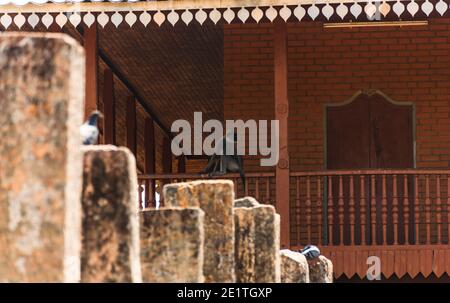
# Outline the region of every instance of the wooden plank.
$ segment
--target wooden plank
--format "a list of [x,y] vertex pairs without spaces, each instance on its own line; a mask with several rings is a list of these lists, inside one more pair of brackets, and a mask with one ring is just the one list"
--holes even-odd
[[446,251],[442,250],[434,250],[433,270],[437,277],[441,277],[444,272],[445,272],[446,262],[445,258],[446,256]]
[[394,267],[395,273],[399,279],[400,278],[403,277],[407,271],[407,252],[403,250],[396,250],[395,253],[394,260],[395,258],[395,265]]
[[420,266],[419,252],[416,250],[408,250],[407,253],[407,273],[413,278],[417,276],[417,275],[420,271],[419,264]]
[[382,271],[386,278],[389,278],[395,271],[395,251],[383,251],[383,255],[382,266],[383,269],[383,262],[386,265],[384,270],[382,270]]
[[420,258],[419,256],[420,262],[420,272],[425,276],[423,277],[428,277],[431,273],[432,271],[433,257],[433,251],[430,249],[421,249],[419,250]]
[[446,272],[449,276],[450,274],[450,249],[446,249],[448,250],[445,250],[445,254],[446,266]]
[[346,262],[344,270],[344,274],[349,278],[351,278],[356,272],[356,251],[351,251],[346,254]]
[[110,68],[106,68],[104,73],[103,92],[103,103],[104,125],[103,129],[104,135],[104,144],[111,144],[116,145],[115,134],[115,106],[114,83],[114,78],[113,73]]
[[86,61],[85,72],[86,76],[85,87],[85,118],[87,118],[92,111],[98,109],[98,78],[97,80],[98,72],[98,38],[97,23],[95,22],[89,27],[85,26],[84,31],[84,45]]
[[276,169],[276,207],[281,219],[280,229],[281,233],[281,248],[285,248],[289,247],[290,241],[289,198],[289,165],[288,142],[288,119],[289,105],[288,101],[287,68],[287,25],[283,22],[276,22],[274,25],[274,88],[275,110],[275,119],[279,121],[279,160]]
[[365,279],[366,277],[368,267],[367,260],[368,258],[368,254],[367,250],[356,251],[356,272],[361,279]]
[[134,155],[136,155],[137,147],[136,133],[137,129],[136,112],[136,104],[134,96],[130,96],[127,98],[126,109],[126,127],[127,139],[126,137],[127,146]]

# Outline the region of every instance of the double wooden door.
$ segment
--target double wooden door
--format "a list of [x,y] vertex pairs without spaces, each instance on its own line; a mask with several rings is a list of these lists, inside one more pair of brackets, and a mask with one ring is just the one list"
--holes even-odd
[[[370,94],[366,93],[360,93],[349,102],[338,105],[331,105],[326,107],[326,141],[327,169],[334,170],[389,169],[401,169],[414,168],[414,129],[413,106],[409,104],[401,104],[391,101],[381,93],[375,92]],[[377,225],[381,225],[381,181],[377,176],[376,185],[376,197],[377,209],[376,214],[370,214],[370,201],[371,189],[368,178],[366,178],[366,214],[377,217]],[[349,178],[343,177],[343,186],[345,230],[349,229],[348,201],[349,193]],[[336,215],[339,193],[339,181],[337,176],[333,181],[333,197]],[[344,232],[344,239],[339,239],[338,229],[334,228],[334,234],[335,244],[350,243],[348,232]],[[392,189],[392,179],[387,179],[387,190],[388,210],[391,211]],[[377,239],[370,239],[370,230],[366,235],[366,239],[371,243],[383,241],[377,227]],[[356,242],[361,238],[361,229],[358,225],[360,216],[356,216]],[[359,178],[354,178],[355,196],[359,194],[360,185]],[[338,216],[334,216],[334,226],[339,227]],[[412,180],[408,180],[409,188],[408,192],[412,193]],[[389,231],[387,242],[391,241],[393,231]],[[356,215],[361,211],[356,203]]]

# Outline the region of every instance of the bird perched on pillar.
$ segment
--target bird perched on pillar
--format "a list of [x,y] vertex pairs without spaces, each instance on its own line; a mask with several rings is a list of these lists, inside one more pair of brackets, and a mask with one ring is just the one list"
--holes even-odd
[[308,261],[309,260],[314,259],[320,256],[320,252],[319,248],[313,245],[306,245],[301,251],[300,249],[300,253],[304,255]]
[[100,111],[96,110],[92,112],[91,112],[87,120],[82,124],[80,128],[80,132],[82,139],[82,144],[85,145],[89,145],[96,144],[98,140],[99,131],[98,126],[98,119],[99,117],[103,117],[103,115]]

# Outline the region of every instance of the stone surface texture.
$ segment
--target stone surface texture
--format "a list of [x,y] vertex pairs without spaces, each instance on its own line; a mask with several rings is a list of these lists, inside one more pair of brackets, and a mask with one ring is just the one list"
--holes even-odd
[[272,282],[280,282],[280,257],[279,253],[280,245],[280,218],[273,206],[260,204],[253,198],[248,197],[239,199],[234,202],[235,229],[236,281],[242,283],[248,283],[255,282],[259,283]]
[[167,206],[192,207],[200,207],[205,213],[204,226],[205,232],[203,273],[205,277],[205,282],[235,282],[234,241],[234,226],[233,207],[234,193],[233,182],[229,180],[203,180],[181,183],[168,184],[163,187],[164,200]]
[[308,261],[309,265],[309,274],[311,283],[333,283],[333,265],[331,261],[324,256],[320,255],[318,258]]
[[83,123],[84,76],[84,51],[78,43],[67,35],[59,34],[25,33],[2,33],[0,39],[0,218],[0,281],[31,282],[77,282],[80,278],[81,216],[80,194],[81,190],[82,157],[81,153],[79,127]]
[[162,283],[189,283],[204,282],[203,270],[204,250],[204,212],[198,207],[181,208],[177,207],[171,208],[147,209],[140,212],[141,224],[141,256],[143,279],[144,282]]
[[81,278],[82,282],[141,282],[139,243],[139,228],[137,186],[137,179],[135,159],[132,153],[125,147],[116,147],[111,145],[83,146],[84,157],[82,203],[83,212],[82,231]]
[[307,260],[305,256],[298,252],[292,251],[288,249],[284,249],[280,251],[281,261],[281,283],[310,283],[309,274],[309,268]]

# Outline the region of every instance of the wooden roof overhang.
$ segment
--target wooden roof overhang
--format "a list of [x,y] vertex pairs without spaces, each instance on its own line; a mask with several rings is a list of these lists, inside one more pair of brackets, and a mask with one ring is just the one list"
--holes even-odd
[[417,19],[421,20],[431,17],[445,16],[449,9],[449,0],[383,0],[379,1],[367,0],[243,0],[202,0],[130,1],[113,0],[107,1],[51,0],[0,0],[0,27],[8,28],[13,23],[20,28],[26,23],[33,27],[41,21],[48,29],[54,22],[62,27],[68,22],[75,26],[84,23],[89,26],[96,22],[102,27],[111,22],[116,27],[125,22],[131,27],[137,23],[141,23],[146,27],[151,21],[160,26],[166,22],[174,25],[179,22],[187,24],[194,22],[201,24],[211,22],[215,24],[222,22],[226,23],[239,22],[243,23],[252,22],[271,22],[279,16],[283,21],[308,21],[315,20],[339,22],[364,21],[409,20]]

